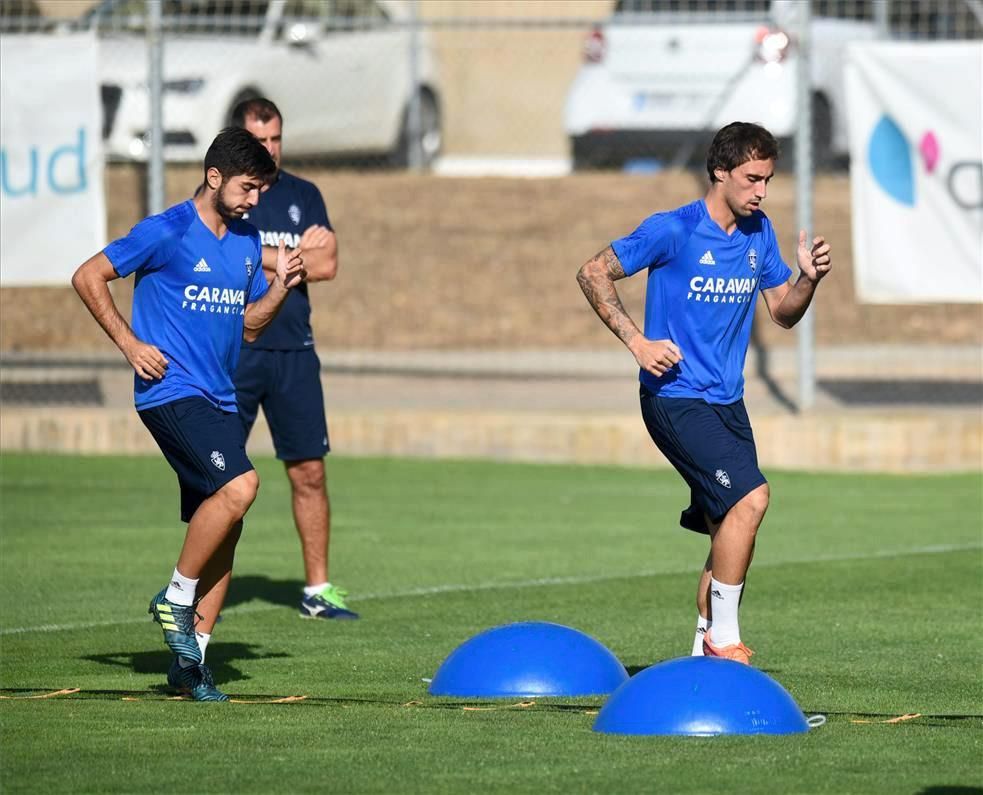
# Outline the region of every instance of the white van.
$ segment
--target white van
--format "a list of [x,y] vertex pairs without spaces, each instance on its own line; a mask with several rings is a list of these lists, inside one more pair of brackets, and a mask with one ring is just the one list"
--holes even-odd
[[[791,139],[796,129],[796,43],[797,10],[803,0],[617,0],[614,16],[591,32],[585,43],[584,61],[567,96],[564,127],[570,138],[575,167],[614,166],[634,157],[651,156],[682,163],[707,143],[714,130],[734,120],[759,122],[780,139]],[[812,40],[813,134],[817,163],[848,152],[842,65],[846,45],[853,40],[877,38],[871,3],[813,2]]]

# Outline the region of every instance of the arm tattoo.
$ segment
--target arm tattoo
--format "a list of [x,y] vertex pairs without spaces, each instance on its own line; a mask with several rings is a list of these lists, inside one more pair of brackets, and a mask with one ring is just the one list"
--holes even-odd
[[581,268],[577,275],[578,282],[588,301],[600,318],[617,337],[626,345],[639,334],[639,330],[625,310],[614,285],[615,281],[625,277],[625,272],[615,252],[610,246],[597,254]]
[[625,272],[616,254],[610,246],[609,246],[596,255],[594,259],[599,259],[603,261],[612,280],[618,280],[625,277]]

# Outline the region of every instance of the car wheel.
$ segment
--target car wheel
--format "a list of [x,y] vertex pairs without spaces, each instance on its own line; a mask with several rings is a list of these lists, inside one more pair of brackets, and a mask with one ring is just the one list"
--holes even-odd
[[604,168],[612,165],[614,160],[610,147],[598,140],[598,136],[589,135],[574,136],[570,139],[574,170],[590,170]]
[[[442,129],[439,105],[436,97],[428,88],[422,88],[419,95],[421,167],[428,170],[442,150]],[[404,111],[400,133],[395,147],[391,153],[389,159],[391,165],[398,168],[407,168],[410,162],[409,106]]]

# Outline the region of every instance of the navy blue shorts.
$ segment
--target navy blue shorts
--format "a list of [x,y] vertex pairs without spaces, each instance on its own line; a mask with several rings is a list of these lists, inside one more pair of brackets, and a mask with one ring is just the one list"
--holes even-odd
[[238,408],[245,438],[249,435],[261,405],[269,426],[277,458],[286,461],[297,461],[321,458],[330,450],[320,375],[320,361],[313,349],[299,350],[270,350],[242,348],[235,378]]
[[236,414],[220,410],[202,397],[189,397],[140,411],[139,416],[154,438],[168,462],[177,474],[181,495],[181,520],[188,522],[202,502],[236,477],[254,469],[246,454],[241,422]]
[[713,404],[697,399],[659,397],[642,385],[640,391],[642,416],[651,437],[659,449],[686,481],[691,490],[690,505],[681,513],[680,524],[687,529],[707,534],[706,515],[715,523],[720,522],[733,505],[754,489],[767,482],[758,466],[756,450],[750,422],[742,400],[727,405]]

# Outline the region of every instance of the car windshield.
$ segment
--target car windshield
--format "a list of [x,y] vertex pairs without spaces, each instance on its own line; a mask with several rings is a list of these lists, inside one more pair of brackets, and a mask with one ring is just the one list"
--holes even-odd
[[[752,15],[760,17],[771,12],[787,14],[800,0],[778,0],[774,3],[770,0],[617,0],[615,14],[625,15],[644,14],[677,15],[681,17],[695,17],[718,18],[722,15],[746,17]],[[836,19],[870,21],[874,19],[874,0],[811,0],[812,16]],[[931,0],[912,0],[911,8],[902,13],[895,12],[901,21],[905,14],[912,16],[930,8]]]
[[24,33],[43,32],[53,26],[53,20],[44,17],[36,0],[0,0],[0,33]]
[[616,0],[615,14],[681,13],[686,14],[754,13],[759,14],[769,12],[771,0]]
[[[263,29],[271,0],[162,0],[162,19],[163,31],[171,33],[208,34],[239,34],[256,35]],[[146,3],[142,0],[104,0],[80,19],[80,28],[94,28],[102,33],[123,32],[143,33],[146,27]]]

